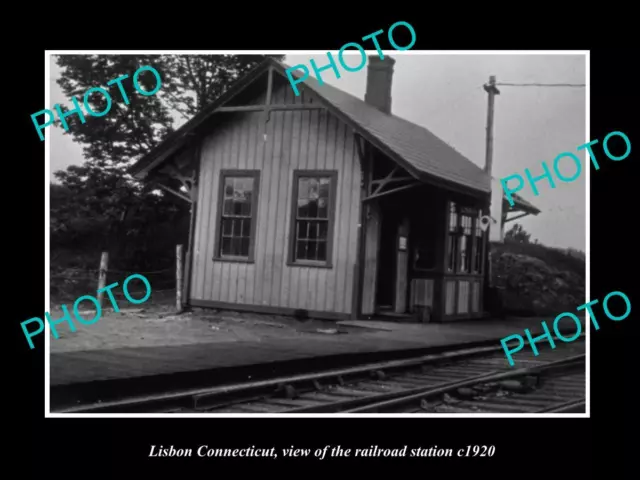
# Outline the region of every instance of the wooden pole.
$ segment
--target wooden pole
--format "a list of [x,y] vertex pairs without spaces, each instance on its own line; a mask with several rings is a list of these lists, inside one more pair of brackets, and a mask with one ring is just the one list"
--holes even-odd
[[99,270],[98,288],[97,299],[102,308],[103,304],[104,292],[100,292],[106,285],[106,280],[108,268],[108,252],[102,252]]
[[486,128],[486,140],[485,171],[490,177],[492,173],[493,151],[493,138],[494,116],[495,95],[500,93],[496,86],[496,76],[490,76],[488,84],[484,85],[484,88],[488,95],[487,123]]
[[[405,313],[407,309],[407,294],[409,278],[408,277],[409,251],[409,247],[408,242],[410,225],[408,217],[404,217],[401,223],[398,227],[396,239],[396,260],[395,291],[394,309],[396,313]],[[399,244],[402,240],[403,244]]]
[[183,245],[176,245],[176,308],[177,312],[182,312],[182,281],[183,275],[182,271],[183,265]]
[[[487,123],[486,128],[486,142],[485,171],[489,177],[491,184],[493,188],[492,170],[493,156],[493,139],[494,117],[494,113],[495,95],[500,93],[496,86],[496,76],[490,76],[488,84],[484,85],[484,89],[488,94]],[[492,287],[491,260],[491,254],[490,245],[487,245],[488,251],[488,264],[485,278],[488,286]],[[488,231],[486,235],[487,242],[490,242],[490,232]],[[491,213],[491,200],[489,200],[489,216]],[[502,229],[501,223],[498,228]],[[491,225],[489,225],[489,230],[491,229]]]

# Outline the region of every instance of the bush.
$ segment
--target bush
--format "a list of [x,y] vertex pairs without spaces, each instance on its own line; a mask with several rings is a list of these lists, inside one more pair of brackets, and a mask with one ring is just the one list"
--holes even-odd
[[501,302],[506,313],[521,315],[556,315],[565,311],[575,311],[576,307],[585,303],[585,260],[562,250],[549,247],[539,244],[506,242],[503,244],[491,243],[492,283],[501,293]]

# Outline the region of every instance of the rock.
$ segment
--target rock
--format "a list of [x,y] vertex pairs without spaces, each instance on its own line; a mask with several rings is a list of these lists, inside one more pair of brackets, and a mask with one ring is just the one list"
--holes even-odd
[[461,401],[457,399],[446,393],[443,396],[443,402],[447,404],[455,404],[460,402]]
[[523,391],[525,387],[524,386],[519,380],[505,380],[500,382],[500,387],[505,390],[510,391],[518,392]]
[[471,398],[477,395],[476,391],[470,388],[464,387],[457,389],[457,394],[462,397],[467,398]]
[[574,311],[576,306],[584,303],[585,289],[584,262],[580,257],[570,257],[563,250],[534,244],[515,244],[507,242],[503,244],[492,244],[492,265],[491,269],[495,286],[499,292],[495,304],[500,305],[506,315],[553,315],[565,311]]
[[339,330],[335,329],[322,329],[318,328],[316,331],[319,333],[328,334],[337,334]]

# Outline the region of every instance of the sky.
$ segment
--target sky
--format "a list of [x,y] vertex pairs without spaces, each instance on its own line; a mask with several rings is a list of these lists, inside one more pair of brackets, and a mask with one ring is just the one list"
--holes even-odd
[[[392,88],[392,113],[428,129],[479,166],[484,167],[486,130],[487,95],[482,87],[493,74],[498,83],[585,83],[586,62],[584,55],[532,54],[483,55],[411,53],[388,52],[396,59]],[[493,177],[500,178],[517,173],[524,175],[524,169],[528,167],[533,175],[541,175],[543,160],[552,169],[554,158],[562,152],[576,152],[577,146],[587,143],[586,120],[586,88],[499,86],[500,92],[495,99]],[[542,210],[540,214],[517,220],[533,238],[549,246],[585,250],[585,226],[586,208],[585,199],[586,171],[590,164],[582,152],[582,175],[572,183],[556,182],[556,189],[551,189],[546,180],[537,183],[540,194],[535,196],[528,185],[518,193]],[[55,171],[83,162],[82,147],[60,128],[49,128],[47,134],[51,136],[51,182]],[[340,80],[329,70],[322,72],[324,81],[364,100],[367,68],[354,73],[342,71]],[[56,82],[61,73],[52,56],[51,69],[51,104],[71,105]],[[304,64],[308,66],[311,58],[320,67],[328,63],[326,54],[312,55],[287,55],[284,61],[290,65]],[[576,169],[565,158],[559,169],[566,176],[571,176]],[[354,58],[346,61],[350,65],[358,65]]]

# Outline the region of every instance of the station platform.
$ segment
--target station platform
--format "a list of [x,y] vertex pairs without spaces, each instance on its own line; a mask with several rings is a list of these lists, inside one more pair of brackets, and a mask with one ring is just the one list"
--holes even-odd
[[[334,331],[300,335],[286,335],[233,341],[159,346],[133,347],[50,353],[50,385],[52,389],[73,385],[124,380],[138,380],[149,377],[170,376],[175,379],[178,374],[198,372],[205,373],[210,382],[215,380],[217,371],[242,368],[244,380],[254,378],[252,370],[266,365],[272,367],[272,373],[290,373],[312,359],[316,367],[329,367],[337,361],[354,363],[359,359],[370,362],[416,355],[422,355],[450,349],[472,347],[494,342],[499,347],[501,338],[514,334],[524,335],[524,330],[528,328],[536,336],[543,333],[541,323],[544,319],[550,327],[553,319],[537,317],[476,320],[436,324],[406,324],[376,321],[350,321],[336,322]],[[568,336],[576,331],[572,325]]]

